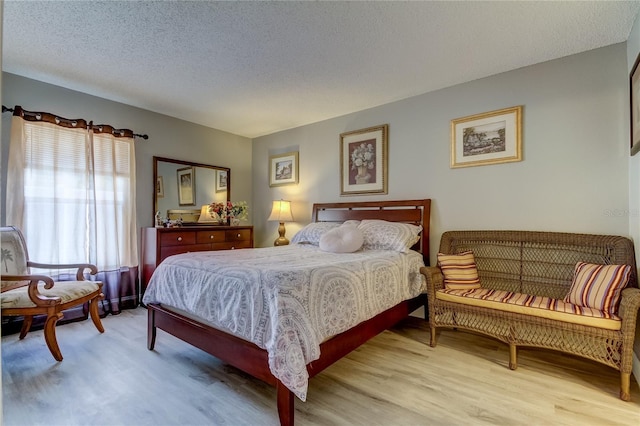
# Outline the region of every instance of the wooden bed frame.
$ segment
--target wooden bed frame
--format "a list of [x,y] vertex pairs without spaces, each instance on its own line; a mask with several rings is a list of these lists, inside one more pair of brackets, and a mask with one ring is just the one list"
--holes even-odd
[[[148,335],[147,344],[149,351],[154,349],[157,327],[176,337],[199,348],[221,360],[277,388],[277,407],[281,425],[292,425],[294,421],[294,394],[273,376],[268,366],[268,352],[256,345],[184,316],[159,305],[160,304],[147,304],[148,312]],[[425,264],[429,266],[429,243],[430,199],[417,200],[314,204],[312,218],[313,222],[342,222],[346,220],[380,219],[391,221],[417,224],[423,227],[422,237],[413,249],[421,252],[425,260]],[[306,366],[311,378],[373,337],[391,327],[421,306],[426,306],[426,295],[422,294],[415,298],[405,301],[350,329],[328,340],[320,345],[321,357]]]

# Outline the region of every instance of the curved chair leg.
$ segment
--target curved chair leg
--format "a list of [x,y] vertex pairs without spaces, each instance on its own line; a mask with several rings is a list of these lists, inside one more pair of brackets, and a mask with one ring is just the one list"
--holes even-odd
[[620,398],[624,401],[630,401],[631,397],[630,392],[630,373],[621,373],[621,381]]
[[63,358],[56,339],[55,328],[57,321],[63,317],[63,314],[58,312],[58,313],[51,314],[47,317],[44,328],[44,335],[46,343],[48,347],[54,358],[58,361],[62,361]]
[[31,327],[33,318],[33,316],[31,315],[25,315],[23,320],[23,324],[20,332],[19,339],[21,340],[25,338]]
[[89,302],[89,312],[92,320],[95,326],[101,334],[104,332],[104,328],[101,322],[101,320],[99,316],[98,307],[98,303],[99,297],[98,297],[91,299]]

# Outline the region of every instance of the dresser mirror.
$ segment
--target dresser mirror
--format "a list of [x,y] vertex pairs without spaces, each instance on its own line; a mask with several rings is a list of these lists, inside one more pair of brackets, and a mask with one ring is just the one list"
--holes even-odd
[[154,175],[153,180],[156,184],[154,195],[154,224],[156,220],[156,213],[160,212],[162,218],[176,219],[181,218],[184,225],[197,224],[202,207],[213,202],[224,202],[230,200],[230,168],[153,156],[153,171]]

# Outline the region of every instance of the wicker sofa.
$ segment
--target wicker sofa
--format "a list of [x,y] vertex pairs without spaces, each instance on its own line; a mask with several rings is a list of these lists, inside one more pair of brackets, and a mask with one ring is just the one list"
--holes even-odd
[[633,343],[640,300],[633,243],[627,238],[615,236],[523,231],[450,231],[442,234],[439,253],[456,254],[471,251],[474,256],[481,288],[563,300],[572,284],[577,261],[591,264],[630,265],[629,281],[621,296],[616,315],[607,324],[614,327],[604,326],[599,321],[583,323],[572,320],[581,314],[557,317],[545,315],[545,309],[529,309],[522,312],[503,310],[500,303],[487,303],[463,296],[456,298],[447,297],[441,267],[426,267],[421,270],[427,281],[429,319],[431,335],[430,346],[436,347],[437,328],[466,329],[493,337],[508,344],[510,351],[509,367],[514,370],[517,366],[517,346],[526,346],[553,349],[591,359],[619,370],[621,375],[620,399],[630,400],[630,379],[632,368]]

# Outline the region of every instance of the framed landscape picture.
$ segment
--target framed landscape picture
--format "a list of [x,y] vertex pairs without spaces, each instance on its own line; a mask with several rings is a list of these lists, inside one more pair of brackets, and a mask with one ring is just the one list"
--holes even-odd
[[195,205],[195,175],[193,167],[186,167],[177,170],[178,190],[179,205],[182,206],[191,205]]
[[163,178],[162,176],[158,176],[157,178],[156,187],[156,197],[159,198],[163,198],[164,196],[164,191]]
[[216,173],[216,183],[215,188],[216,192],[221,192],[226,191],[228,186],[227,181],[228,176],[227,175],[227,171],[221,170],[217,170]]
[[298,163],[299,153],[297,152],[291,152],[270,156],[269,161],[269,186],[273,187],[292,184],[297,184],[299,180],[299,172]]
[[451,121],[451,160],[450,167],[455,168],[522,161],[521,136],[522,106],[508,108],[460,118]]
[[387,178],[388,124],[378,126],[344,133],[340,134],[341,182],[341,196],[351,195],[387,194]]

